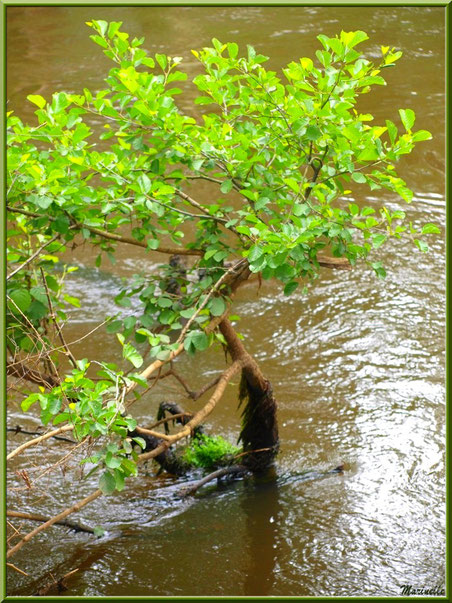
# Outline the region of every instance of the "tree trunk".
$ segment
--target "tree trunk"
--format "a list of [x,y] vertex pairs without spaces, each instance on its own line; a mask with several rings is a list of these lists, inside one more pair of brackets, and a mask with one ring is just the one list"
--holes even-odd
[[226,340],[230,354],[233,360],[241,360],[243,365],[239,396],[240,405],[244,405],[242,416],[242,425],[239,439],[243,444],[244,454],[240,462],[256,474],[266,473],[272,465],[279,448],[279,439],[276,413],[277,405],[270,382],[266,379],[255,361],[246,350],[228,319],[224,319],[219,326],[221,332]]

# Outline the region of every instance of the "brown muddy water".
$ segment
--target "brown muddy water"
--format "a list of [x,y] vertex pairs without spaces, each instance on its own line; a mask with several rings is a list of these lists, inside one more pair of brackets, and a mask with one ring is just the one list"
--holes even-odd
[[[372,38],[364,45],[369,56],[377,58],[379,45],[397,46],[405,53],[395,70],[387,70],[388,86],[363,97],[362,105],[379,120],[398,120],[397,108],[414,108],[418,127],[432,131],[434,140],[422,143],[401,165],[401,174],[416,194],[412,204],[403,208],[414,223],[435,222],[443,234],[430,237],[431,253],[423,254],[410,245],[393,242],[381,252],[389,276],[382,282],[362,267],[346,272],[325,271],[307,296],[283,297],[272,282],[259,291],[252,283],[242,289],[236,305],[243,318],[240,325],[249,347],[272,382],[279,404],[281,446],[275,483],[258,484],[247,480],[182,501],[178,494],[185,480],[155,476],[152,466],[120,494],[99,499],[76,515],[81,522],[105,527],[106,535],[98,540],[56,526],[37,537],[12,560],[29,574],[27,578],[13,571],[8,574],[8,595],[31,595],[52,575],[59,577],[78,567],[61,596],[244,596],[399,596],[403,585],[424,588],[444,587],[445,575],[445,153],[445,9],[440,7],[7,7],[8,109],[31,121],[33,109],[25,100],[27,93],[48,96],[55,90],[78,92],[84,87],[99,88],[110,63],[88,37],[90,32],[83,22],[91,19],[124,20],[123,29],[135,36],[146,36],[146,48],[184,57],[185,68],[192,74],[198,69],[189,50],[207,45],[212,37],[252,45],[271,58],[271,67],[277,69],[302,56],[312,56],[318,45],[315,36],[362,28]],[[76,340],[117,309],[113,301],[119,277],[154,269],[159,260],[130,248],[119,249],[117,265],[95,268],[88,249],[78,248],[68,260],[81,267],[69,280],[70,288],[84,300],[83,310],[74,310],[65,331],[68,342]],[[57,513],[96,489],[96,477],[79,483],[76,472],[44,474],[35,489],[27,491],[17,476],[10,477],[8,508]],[[208,428],[235,440],[240,427],[235,388],[230,387],[222,403],[208,419]],[[137,420],[148,423],[161,399],[172,399],[195,411],[197,403],[187,403],[177,388],[165,383],[133,407]],[[114,337],[100,332],[74,346],[79,357],[113,361],[118,353]],[[206,382],[224,366],[220,352],[199,356],[195,373],[185,357],[178,363],[198,386]],[[39,448],[14,460],[14,470],[26,469],[34,476],[45,471],[68,445],[54,441],[55,458],[50,458]],[[353,199],[395,207],[404,203],[384,192],[372,198],[357,185]],[[37,417],[24,415],[13,400],[8,406],[8,425],[37,426]],[[314,472],[334,467],[344,462],[345,474],[318,479]],[[8,436],[8,449],[22,442],[24,435]],[[188,88],[181,104],[188,110],[194,93]]]

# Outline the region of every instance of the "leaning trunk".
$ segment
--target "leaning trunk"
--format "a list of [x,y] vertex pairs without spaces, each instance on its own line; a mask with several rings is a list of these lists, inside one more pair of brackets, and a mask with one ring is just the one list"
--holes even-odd
[[239,397],[240,403],[243,407],[241,432],[239,438],[243,443],[244,454],[241,462],[255,473],[264,473],[269,470],[278,451],[279,445],[279,439],[276,413],[277,405],[270,382],[264,377],[257,364],[244,347],[228,319],[224,319],[219,326],[221,331],[227,343],[229,351],[233,360],[240,360],[243,366],[241,380]]

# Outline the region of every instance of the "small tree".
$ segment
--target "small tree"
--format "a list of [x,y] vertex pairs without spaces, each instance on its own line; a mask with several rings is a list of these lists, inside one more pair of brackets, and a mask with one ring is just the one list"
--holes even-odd
[[[244,403],[240,453],[211,440],[210,447],[252,473],[268,470],[278,449],[277,407],[271,386],[235,331],[230,314],[236,289],[254,273],[261,279],[277,279],[287,296],[317,279],[320,268],[349,269],[362,261],[382,279],[386,272],[376,252],[390,237],[410,239],[421,251],[428,251],[422,235],[440,231],[430,223],[419,230],[404,222],[405,211],[347,202],[348,188],[393,191],[409,204],[413,194],[394,167],[400,157],[413,151],[415,143],[432,137],[426,130],[413,131],[416,116],[411,109],[399,109],[402,131],[390,120],[374,126],[373,116],[356,108],[360,96],[385,83],[383,74],[403,53],[383,45],[381,60],[375,65],[356,48],[369,37],[363,31],[343,32],[334,38],[318,35],[321,45],[314,60],[304,57],[282,69],[285,80],[263,66],[268,59],[248,45],[246,56],[240,56],[237,44],[212,40],[213,46],[193,53],[204,70],[192,80],[200,92],[194,103],[208,109],[195,117],[183,113],[176,103],[177,83],[188,78],[179,68],[182,58],[156,54],[152,58],[142,47],[144,39],[131,39],[118,22],[92,21],[92,39],[114,63],[103,90],[79,94],[55,93],[50,101],[34,94],[27,98],[37,106],[38,125],[26,126],[11,111],[8,115],[8,262],[7,333],[8,375],[39,385],[39,391],[28,392],[21,405],[25,411],[38,401],[43,424],[56,427],[49,434],[72,430],[77,440],[90,442],[89,462],[100,471],[99,490],[37,528],[8,551],[10,557],[33,535],[103,494],[123,489],[125,477],[137,474],[137,464],[152,457],[175,472],[199,454],[200,443],[176,463],[170,445],[200,432],[201,421],[212,411],[233,376],[241,373],[240,400]],[[133,365],[132,373],[98,359],[77,359],[64,339],[65,304],[79,304],[64,288],[64,276],[75,267],[61,267],[61,255],[71,242],[83,240],[98,249],[97,266],[106,254],[112,258],[118,245],[133,245],[168,259],[160,272],[140,275],[123,287],[115,302],[128,309],[133,297],[141,309],[126,316],[111,317],[106,331],[117,334],[122,357]],[[136,426],[129,407],[151,381],[165,376],[175,377],[194,400],[214,387],[208,402],[193,417],[176,408],[182,427],[172,434]],[[214,346],[225,348],[232,362],[217,379],[195,392],[173,366],[183,351],[193,358]],[[206,202],[196,193],[198,182],[208,182],[210,198]],[[90,124],[91,117],[103,122],[102,134]],[[12,451],[11,458],[43,437]],[[147,450],[139,456],[133,448],[134,442]],[[65,370],[62,357],[73,365]]]

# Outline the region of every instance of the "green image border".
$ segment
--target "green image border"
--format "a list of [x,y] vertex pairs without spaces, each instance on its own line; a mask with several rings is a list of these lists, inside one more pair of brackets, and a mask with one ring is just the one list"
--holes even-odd
[[[3,142],[1,152],[1,182],[4,195],[1,209],[0,236],[2,241],[0,266],[1,276],[1,300],[2,316],[1,325],[2,343],[5,336],[5,302],[6,258],[4,242],[6,227],[6,139],[5,124],[6,102],[6,24],[8,7],[45,7],[49,6],[106,8],[107,7],[171,7],[180,6],[207,7],[282,6],[354,7],[429,7],[436,6],[445,8],[446,63],[446,99],[445,103],[446,117],[446,295],[446,450],[446,517],[450,517],[450,466],[449,462],[450,444],[450,354],[449,350],[450,336],[450,316],[449,309],[452,302],[450,292],[450,260],[451,242],[449,234],[451,225],[451,214],[449,206],[451,181],[450,174],[450,109],[451,95],[450,62],[451,44],[450,40],[451,22],[451,0],[445,1],[434,0],[430,2],[423,0],[416,0],[406,3],[389,0],[382,0],[378,2],[364,1],[306,0],[302,2],[295,0],[288,0],[279,3],[272,0],[266,0],[242,2],[214,2],[207,0],[166,1],[152,2],[145,0],[138,0],[128,3],[118,0],[109,0],[105,2],[68,1],[48,0],[44,2],[27,2],[15,0],[0,0],[0,29],[3,33],[1,48],[1,64],[3,68],[1,82],[1,97],[3,101],[3,118],[1,122],[1,133]],[[2,517],[0,524],[1,557],[0,572],[0,601],[60,600],[115,601],[144,600],[256,600],[272,599],[297,600],[336,600],[351,599],[356,601],[385,600],[389,597],[308,597],[248,597],[244,596],[230,597],[211,597],[189,596],[167,597],[158,596],[102,597],[63,597],[59,596],[33,597],[22,597],[6,596],[6,469],[6,357],[4,345],[0,345],[1,401],[2,439],[0,465],[3,471],[0,493]],[[442,601],[450,601],[450,570],[451,562],[449,545],[450,529],[450,522],[446,520],[446,597],[416,597],[417,600]],[[396,597],[402,601],[414,597]]]

